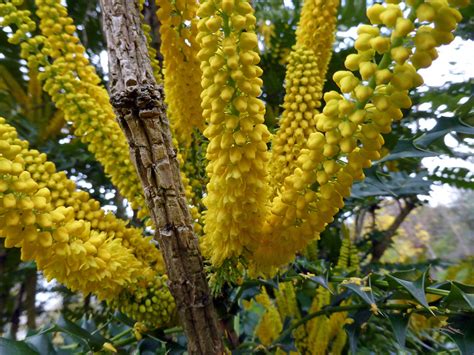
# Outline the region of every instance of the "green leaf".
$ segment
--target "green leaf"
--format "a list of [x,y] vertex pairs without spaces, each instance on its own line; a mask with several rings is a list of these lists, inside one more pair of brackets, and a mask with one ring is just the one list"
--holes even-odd
[[451,289],[449,294],[444,300],[447,306],[449,306],[457,308],[470,310],[474,310],[474,295],[466,293],[453,283],[452,284]]
[[372,293],[370,292],[363,291],[359,285],[353,283],[350,283],[346,284],[341,284],[341,287],[345,287],[352,291],[352,292],[356,294],[365,302],[369,305],[375,304],[376,303]]
[[474,294],[474,285],[470,285],[466,284],[456,281],[451,281],[451,283],[455,285],[459,288],[464,292],[470,294]]
[[309,279],[318,284],[329,291],[331,294],[335,294],[334,293],[331,289],[328,283],[328,277],[327,273],[325,277],[321,276],[313,276],[309,278]]
[[406,279],[394,276],[395,275],[399,276],[403,276],[407,275],[407,272],[395,273],[393,275],[387,274],[390,283],[390,280],[399,285],[404,289],[416,300],[424,307],[431,312],[429,305],[426,298],[425,289],[425,284],[429,269],[427,268],[417,279],[413,281]]
[[392,313],[388,315],[396,340],[403,350],[404,347],[405,349],[406,335],[409,318],[409,315],[405,314],[394,314]]
[[432,183],[427,177],[427,173],[422,172],[418,173],[414,176],[411,176],[403,172],[392,172],[389,174],[382,174],[374,168],[364,170],[366,177],[363,181],[355,183],[352,190],[351,197],[358,199],[366,199],[367,197],[390,196],[397,198],[417,194],[428,194]]
[[409,158],[418,158],[431,157],[439,154],[436,152],[428,151],[414,144],[415,141],[410,140],[406,139],[399,139],[392,151],[388,155],[373,164],[379,164],[383,162],[400,159]]
[[53,345],[50,339],[47,335],[43,333],[44,334],[37,334],[30,336],[28,336],[25,340],[25,342],[33,348],[37,350],[40,354],[44,354],[53,355],[57,353],[54,349]]
[[56,325],[58,330],[64,332],[77,339],[94,351],[98,351],[102,349],[103,345],[107,340],[98,333],[92,334],[87,331],[74,323],[68,320],[63,317],[60,317]]
[[361,326],[369,320],[372,314],[369,310],[365,309],[358,311],[354,314],[350,316],[354,321],[354,322],[345,326],[346,331],[348,335],[349,341],[350,350],[351,354],[357,354],[357,347],[358,339],[360,332]]
[[474,323],[474,318],[471,313],[470,317],[465,315],[449,317],[448,321],[450,326],[441,330],[441,332],[449,336],[456,344],[463,355],[470,355],[474,354],[474,327],[472,326]]
[[39,355],[41,354],[34,350],[30,347],[23,341],[17,341],[0,337],[0,354],[17,355]]
[[428,132],[425,133],[414,141],[415,145],[421,148],[424,147],[428,147],[431,143],[440,138],[453,131],[470,135],[474,135],[474,128],[464,123],[457,118],[450,119],[439,119],[435,127]]

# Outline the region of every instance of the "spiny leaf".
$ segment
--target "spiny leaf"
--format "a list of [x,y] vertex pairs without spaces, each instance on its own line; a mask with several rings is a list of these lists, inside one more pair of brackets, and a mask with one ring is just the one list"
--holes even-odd
[[405,348],[406,336],[407,328],[409,319],[409,315],[405,314],[396,314],[392,313],[388,315],[395,337],[399,345],[403,348]]
[[469,316],[463,315],[461,316],[453,316],[448,319],[449,327],[442,330],[442,334],[443,333],[447,335],[455,342],[459,349],[462,355],[470,355],[474,354],[474,328],[472,325],[474,320],[472,315]]
[[400,139],[392,150],[388,155],[373,164],[379,164],[383,162],[400,159],[407,158],[418,158],[431,157],[439,154],[436,152],[428,151],[424,149],[420,146],[415,145],[413,140],[404,139]]
[[24,342],[22,341],[17,341],[9,339],[4,338],[0,338],[0,354],[17,355],[41,355],[36,351],[35,351]]
[[358,285],[353,283],[349,283],[347,284],[341,284],[341,287],[345,287],[349,289],[359,296],[361,299],[369,305],[375,304],[376,303],[372,293],[362,290],[361,286]]
[[474,135],[474,128],[464,123],[457,118],[450,119],[439,119],[435,127],[428,132],[424,133],[423,135],[414,141],[415,145],[420,148],[424,148],[428,147],[431,143],[440,138],[453,131],[470,135]]
[[87,331],[74,323],[68,320],[63,317],[60,317],[56,325],[58,331],[64,332],[84,343],[92,350],[97,351],[102,349],[103,345],[107,340],[100,335],[96,333],[92,334]]
[[403,288],[416,300],[424,307],[431,312],[429,305],[426,298],[425,289],[425,284],[429,269],[426,269],[421,276],[414,281],[407,279],[400,278],[393,275],[396,275],[402,275],[407,273],[397,273],[392,275],[388,274],[389,281],[391,280]]
[[351,354],[357,354],[357,344],[361,326],[368,321],[372,314],[369,310],[364,309],[358,311],[350,317],[354,320],[354,322],[345,326],[346,331],[348,335]]
[[447,306],[449,306],[457,308],[470,310],[474,310],[474,295],[466,293],[453,283],[452,284],[451,289],[449,294],[444,300]]

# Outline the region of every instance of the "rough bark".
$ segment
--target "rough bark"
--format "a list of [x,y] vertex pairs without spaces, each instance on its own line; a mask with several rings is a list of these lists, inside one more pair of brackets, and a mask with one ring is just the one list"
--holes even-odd
[[381,238],[373,241],[371,252],[372,257],[371,262],[379,262],[383,255],[390,245],[393,237],[396,233],[398,229],[403,222],[414,208],[416,208],[416,203],[411,200],[406,200],[405,205],[401,208],[399,213],[395,219],[389,227],[382,234]]
[[131,159],[135,165],[143,187],[145,197],[156,231],[155,237],[158,241],[164,257],[170,282],[170,289],[175,299],[181,322],[188,339],[188,350],[190,354],[218,354],[224,351],[212,298],[210,294],[196,237],[193,232],[193,223],[188,209],[180,176],[179,168],[167,118],[162,87],[156,84],[147,51],[145,38],[141,30],[138,5],[136,1],[116,0],[101,0],[104,32],[107,40],[109,64],[111,101],[117,115],[117,119],[129,143]]

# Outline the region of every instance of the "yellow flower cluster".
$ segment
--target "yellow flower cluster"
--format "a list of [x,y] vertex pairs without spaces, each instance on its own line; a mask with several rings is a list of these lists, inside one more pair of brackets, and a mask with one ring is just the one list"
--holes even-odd
[[260,320],[255,329],[255,335],[258,337],[262,344],[267,346],[277,339],[283,328],[283,324],[279,313],[277,308],[265,289],[266,288],[262,288],[261,293],[256,296],[255,300],[264,307],[264,312],[260,319]]
[[[434,55],[435,47],[449,42],[449,35],[460,19],[459,11],[450,7],[446,1],[439,0],[430,2],[433,14],[434,27],[429,34],[427,17],[417,18],[420,14],[419,8],[413,8],[409,18],[404,17],[401,8],[396,4],[381,5],[377,4],[368,9],[368,16],[373,25],[361,25],[358,30],[359,36],[355,44],[358,53],[346,57],[345,65],[348,70],[335,73],[333,78],[342,92],[329,92],[324,95],[325,105],[322,113],[316,116],[317,132],[311,134],[297,161],[297,166],[292,175],[287,177],[272,204],[272,214],[267,220],[266,234],[254,257],[255,270],[271,271],[263,265],[281,265],[291,260],[296,252],[302,249],[321,232],[343,205],[343,198],[348,197],[353,181],[364,177],[363,168],[370,167],[372,161],[380,158],[380,152],[384,141],[381,134],[390,132],[392,122],[403,117],[401,109],[412,106],[407,91],[422,84],[422,78],[416,71],[417,60],[410,47],[413,42],[418,50],[425,50]],[[416,44],[421,32],[429,44]],[[377,65],[374,57],[378,53],[383,57]],[[353,74],[358,71],[360,78]]]
[[[273,192],[274,196],[271,206],[271,214],[267,216],[264,234],[253,260],[255,264],[252,268],[262,270],[262,265],[282,264],[291,260],[293,256],[287,250],[301,250],[325,227],[321,219],[308,220],[309,205],[317,200],[317,194],[309,188],[314,182],[313,170],[325,160],[321,151],[309,154],[306,145],[310,135],[318,131],[316,126],[325,74],[331,55],[339,1],[331,1],[309,0],[304,3],[300,21],[297,30],[297,43],[290,54],[286,78],[286,91],[283,114],[280,123],[280,127],[273,141],[271,170],[273,181]],[[328,169],[336,169],[337,165],[330,162],[326,163]],[[267,253],[268,248],[276,248],[275,253]],[[280,260],[276,261],[276,254]]]
[[0,3],[0,16],[2,19],[0,23],[1,27],[7,26],[11,24],[16,24],[17,29],[8,40],[13,44],[18,44],[22,41],[28,38],[29,33],[36,29],[36,24],[31,18],[31,12],[28,10],[20,10],[16,7],[20,5],[22,1],[17,1],[15,5],[13,2]]
[[287,318],[301,318],[296,298],[295,288],[291,282],[282,282],[278,284],[278,288],[275,292],[275,298],[278,310],[282,320],[284,321]]
[[245,0],[208,0],[201,3],[199,10],[198,39],[201,46],[198,56],[203,74],[201,83],[203,90],[201,95],[203,114],[209,124],[203,134],[209,139],[206,157],[209,161],[207,171],[210,181],[207,186],[208,194],[204,201],[208,209],[205,221],[205,235],[203,241],[204,252],[211,257],[212,263],[218,266],[226,259],[237,256],[253,248],[261,231],[266,212],[265,204],[268,197],[267,166],[268,156],[267,145],[270,135],[264,123],[264,103],[257,98],[261,93],[262,80],[258,77],[263,73],[257,65],[260,59],[256,49],[258,42],[254,29],[256,21],[251,5]]
[[73,290],[81,290],[87,293],[95,291],[101,299],[116,294],[127,281],[135,279],[140,275],[142,266],[132,253],[120,244],[120,239],[107,238],[106,234],[90,230],[90,224],[83,221],[74,220],[74,208],[61,206],[54,208],[51,201],[54,196],[49,189],[39,185],[25,167],[27,156],[22,153],[29,145],[18,138],[15,129],[5,123],[5,119],[0,118],[0,127],[1,157],[0,163],[1,177],[0,216],[1,236],[5,238],[5,247],[21,247],[23,260],[35,260],[48,279],[55,278],[60,282],[67,284]]
[[316,125],[315,116],[319,113],[318,108],[321,104],[320,101],[322,97],[322,85],[316,81],[319,74],[317,63],[317,59],[312,50],[302,47],[295,46],[290,54],[286,74],[285,82],[286,92],[283,105],[284,110],[279,122],[280,126],[272,142],[272,157],[270,166],[271,180],[274,189],[278,189],[285,177],[290,176],[296,166],[296,161],[310,134],[316,130]]
[[[294,286],[292,282],[280,282],[278,285],[278,289],[275,290],[275,299],[277,306],[278,312],[282,323],[285,323],[288,319],[291,320],[291,324],[293,324],[301,319],[301,314],[297,300],[296,295],[296,291]],[[306,342],[307,336],[304,326],[300,326],[293,331],[293,335],[295,339],[296,345],[300,352],[304,353],[303,349]]]
[[106,213],[100,207],[100,203],[90,198],[89,194],[84,191],[76,190],[76,184],[67,178],[65,172],[56,172],[55,165],[51,162],[47,161],[47,156],[35,150],[29,149],[26,145],[21,153],[25,163],[25,169],[38,184],[40,188],[47,188],[51,194],[51,204],[54,208],[62,206],[73,209],[73,218],[79,220],[83,220],[90,223],[91,229],[106,233],[106,237],[112,237],[120,239],[123,246],[132,250],[136,257],[148,265],[152,266],[153,270],[149,268],[143,269],[143,276],[150,277],[156,272],[164,272],[164,266],[161,253],[151,242],[152,237],[143,237],[142,230],[135,228],[127,227],[126,222],[117,218],[111,213]]
[[[38,9],[36,13],[40,19],[41,36],[28,37],[24,34],[18,38],[18,34],[31,20],[28,15],[8,3],[9,18],[3,20],[3,26],[14,23],[19,27],[9,41],[15,43],[20,42],[12,40],[17,38],[25,40],[21,43],[22,51],[22,57],[28,61],[30,67],[35,67],[38,63],[45,66],[44,71],[37,76],[44,84],[44,89],[51,95],[56,106],[64,112],[66,120],[74,122],[75,134],[81,137],[82,141],[89,144],[89,148],[103,165],[107,174],[111,176],[112,182],[132,204],[134,208],[145,207],[139,181],[134,168],[129,158],[126,140],[114,118],[114,114],[105,88],[99,86],[100,80],[84,54],[85,50],[74,33],[76,29],[71,18],[67,16],[67,11],[60,1],[50,0],[37,0],[36,4]],[[52,63],[48,63],[48,58],[52,58]],[[28,25],[28,29],[32,30],[33,26]]]
[[[105,88],[99,85],[101,79],[96,75],[95,70],[84,55],[85,50],[74,33],[76,29],[71,18],[67,16],[67,9],[57,0],[37,0],[38,9],[36,13],[41,20],[40,27],[42,35],[33,37],[23,36],[21,56],[27,60],[30,70],[42,65],[44,70],[39,75],[39,79],[44,83],[43,87],[51,96],[57,108],[64,112],[65,119],[74,123],[74,133],[79,136],[83,142],[88,144],[88,148],[103,166],[105,171],[111,178],[112,183],[119,189],[120,193],[130,201],[133,209],[140,209],[138,216],[145,219],[148,215],[139,180],[134,167],[129,158],[128,147],[126,140],[115,119],[115,115],[109,101],[109,97]],[[25,13],[20,11],[11,5],[4,10],[9,12],[9,22],[3,21],[3,25],[22,22],[30,23],[29,12]],[[48,58],[52,58],[51,64]],[[152,221],[148,220],[149,226]],[[184,182],[188,181],[183,177]]]
[[[294,340],[299,353],[321,355],[329,353],[334,354],[341,354],[346,342],[347,336],[344,327],[347,316],[347,312],[334,313],[329,316],[321,315],[310,320],[293,331]],[[282,324],[291,319],[291,325],[301,319],[301,314],[296,298],[295,288],[291,282],[281,282],[275,290],[275,301],[270,297],[264,288],[255,298],[256,302],[264,307],[265,310],[255,330],[255,334],[259,339],[263,345],[267,346],[277,339],[283,329]],[[330,304],[330,295],[329,291],[321,287],[317,289],[308,313],[310,314],[321,310],[326,306]]]
[[[306,327],[307,334],[308,336],[306,346],[307,353],[316,355],[317,353],[322,355],[328,353],[330,339],[328,330],[329,326],[329,320],[327,316],[323,315],[314,318],[307,322]],[[309,310],[309,314],[319,311],[325,306],[330,305],[330,295],[329,291],[321,287],[319,287],[316,292]]]
[[359,271],[360,263],[358,254],[358,250],[356,246],[352,244],[351,238],[348,230],[344,227],[343,233],[344,235],[341,246],[337,264],[335,268],[338,272],[348,273],[354,271]]
[[150,60],[154,76],[157,83],[162,83],[163,80],[161,72],[161,67],[157,59],[157,51],[152,45],[152,34],[151,36],[152,29],[149,25],[145,23],[143,13],[143,11],[145,0],[139,0],[140,17],[142,22],[141,26],[144,34],[146,38],[146,42]]
[[[344,348],[347,339],[347,335],[344,327],[347,317],[347,312],[336,312],[329,316],[321,315],[312,319],[305,324],[306,335],[307,333],[304,353],[315,355],[334,354],[341,354]],[[318,287],[314,296],[309,312],[310,314],[321,310],[331,302],[330,296],[330,292],[322,287]]]
[[175,302],[167,286],[167,275],[162,276],[157,276],[151,280],[135,283],[129,286],[127,290],[123,292],[109,302],[112,307],[117,309],[137,321],[141,322],[150,327],[163,327],[172,325],[177,319]]
[[315,79],[322,88],[325,79],[327,70],[332,54],[332,46],[334,41],[337,18],[337,13],[340,1],[338,0],[304,0],[300,20],[296,32],[296,42],[297,46],[304,46],[312,51],[316,57],[316,61],[318,70],[318,74]]
[[[94,293],[101,299],[106,299],[119,309],[123,306],[129,316],[155,326],[169,323],[173,317],[174,302],[164,281],[167,276],[156,276],[165,272],[161,254],[151,241],[151,237],[144,238],[139,229],[127,227],[125,222],[116,218],[111,214],[105,214],[98,202],[90,199],[88,193],[75,190],[75,184],[67,178],[64,172],[56,173],[54,164],[47,161],[46,155],[28,148],[28,143],[19,139],[14,128],[5,123],[4,119],[0,117],[0,235],[5,238],[5,246],[21,248],[22,260],[35,260],[38,267],[48,279],[56,279],[71,289],[86,293]],[[142,299],[144,292],[154,292],[154,323],[144,315],[133,313],[135,299]]]
[[186,147],[191,143],[193,129],[197,128],[202,131],[204,127],[204,121],[200,104],[201,87],[200,86],[201,76],[200,61],[196,58],[199,50],[199,45],[196,40],[197,30],[197,20],[196,13],[199,3],[195,0],[182,0],[176,1],[160,0],[156,3],[159,7],[157,14],[160,21],[161,47],[160,49],[164,59],[164,81],[165,99],[168,106],[167,110],[173,130],[180,144]]

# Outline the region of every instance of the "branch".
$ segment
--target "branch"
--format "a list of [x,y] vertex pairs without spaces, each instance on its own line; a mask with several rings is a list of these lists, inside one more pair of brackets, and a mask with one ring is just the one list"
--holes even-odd
[[382,232],[382,236],[378,239],[372,241],[373,243],[371,251],[372,257],[371,262],[379,262],[386,250],[390,245],[393,237],[400,226],[404,221],[413,209],[416,208],[416,204],[415,200],[411,199],[407,199],[404,206],[401,208],[400,212],[392,223],[389,228]]
[[140,178],[148,208],[155,226],[155,239],[159,242],[165,261],[170,282],[170,289],[175,299],[179,315],[188,340],[188,350],[190,354],[218,354],[224,351],[216,314],[210,294],[196,237],[193,232],[193,224],[185,197],[178,164],[167,118],[162,87],[158,86],[154,78],[145,38],[141,29],[138,2],[122,0],[101,0],[104,31],[107,41],[109,60],[111,101],[116,113],[118,122],[124,132],[130,147],[130,155]]

